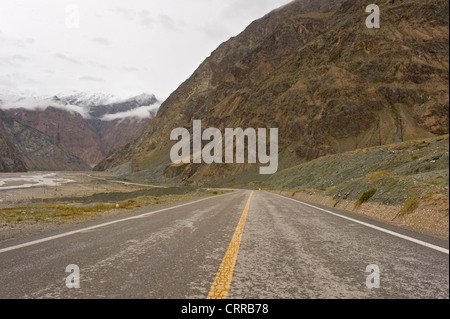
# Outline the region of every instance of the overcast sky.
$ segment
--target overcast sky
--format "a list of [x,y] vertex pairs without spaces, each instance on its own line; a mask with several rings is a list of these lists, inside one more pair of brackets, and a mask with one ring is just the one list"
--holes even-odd
[[223,42],[243,31],[252,21],[285,4],[291,0],[105,0],[0,0],[0,92],[15,91],[24,91],[39,95],[50,95],[75,90],[99,91],[126,97],[143,93],[153,93],[160,98],[166,98],[184,81],[190,76],[204,59]]

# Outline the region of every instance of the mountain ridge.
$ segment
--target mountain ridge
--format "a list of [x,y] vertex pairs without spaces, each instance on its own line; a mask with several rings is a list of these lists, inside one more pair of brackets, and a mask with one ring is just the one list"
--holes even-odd
[[[280,168],[284,168],[330,154],[338,153],[360,148],[440,135],[448,133],[448,10],[448,4],[431,0],[424,2],[413,0],[395,1],[375,1],[383,11],[383,25],[381,29],[366,29],[365,22],[367,15],[364,1],[304,1],[298,0],[279,9],[254,22],[238,36],[220,45],[180,87],[163,103],[157,116],[134,141],[98,165],[96,169],[105,170],[132,162],[131,173],[171,166],[168,154],[172,145],[169,139],[171,130],[177,127],[191,128],[193,119],[201,120],[205,127],[215,127],[222,130],[226,127],[280,128]],[[199,182],[216,179],[249,169],[248,165],[187,165],[176,170],[185,182]]]
[[24,125],[15,120],[0,109],[0,172],[23,172],[30,170],[46,171],[51,170],[81,171],[90,170],[90,167],[82,160],[63,148],[53,143],[49,137],[37,130],[29,126]]
[[[49,136],[55,144],[61,145],[72,153],[81,158],[90,165],[94,166],[114,151],[130,142],[156,114],[159,102],[153,94],[142,94],[135,97],[118,100],[111,95],[84,93],[74,96],[66,96],[46,98],[20,97],[4,102],[1,108],[10,116],[22,123],[30,126]],[[102,105],[106,100],[110,101],[115,99],[113,104]],[[104,118],[108,116],[112,118]]]

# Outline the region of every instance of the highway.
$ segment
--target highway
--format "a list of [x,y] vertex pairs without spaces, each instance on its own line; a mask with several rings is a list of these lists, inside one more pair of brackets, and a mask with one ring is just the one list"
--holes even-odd
[[[449,298],[449,265],[448,242],[357,216],[351,213],[300,201],[263,191],[240,190],[228,194],[187,201],[156,208],[150,207],[126,217],[87,223],[66,229],[0,243],[0,298],[82,298],[194,299],[217,298],[244,299],[349,299]],[[72,274],[66,271],[67,265],[77,265],[79,269],[79,288],[68,288],[66,278]],[[371,265],[379,268],[379,288],[368,285],[368,278],[374,274],[367,269]]]

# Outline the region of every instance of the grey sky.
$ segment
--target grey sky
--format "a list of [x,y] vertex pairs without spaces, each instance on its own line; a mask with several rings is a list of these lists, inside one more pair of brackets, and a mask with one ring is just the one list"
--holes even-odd
[[223,42],[243,31],[252,21],[291,1],[289,0],[96,0],[0,0],[0,91],[25,91],[39,95],[47,95],[74,90],[100,91],[125,97],[146,92],[165,98],[187,79],[204,59]]

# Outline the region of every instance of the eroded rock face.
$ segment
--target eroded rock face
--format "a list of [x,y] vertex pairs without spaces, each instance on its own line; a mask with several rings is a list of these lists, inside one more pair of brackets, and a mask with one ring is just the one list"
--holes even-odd
[[[157,103],[156,98],[152,95],[148,97],[144,96],[140,96],[133,100],[107,105],[92,106],[89,113],[89,117],[83,116],[79,113],[70,111],[60,107],[48,107],[41,109],[12,108],[7,110],[7,114],[22,123],[30,126],[49,136],[54,143],[61,146],[82,159],[91,166],[94,166],[100,162],[116,150],[124,146],[134,139],[142,130],[146,126],[150,119],[156,115],[156,110],[151,113],[145,118],[129,117],[110,120],[102,120],[102,116],[127,112],[145,105],[151,105]],[[66,103],[55,97],[61,104]]]
[[26,172],[27,170],[25,164],[20,157],[17,148],[11,143],[7,137],[4,129],[2,125],[0,125],[0,172]]
[[45,171],[49,170],[82,171],[86,171],[92,169],[84,161],[57,145],[53,143],[49,137],[37,130],[22,124],[7,115],[2,111],[0,111],[0,172],[22,172],[28,170],[40,170]]
[[62,145],[68,150],[82,159],[87,163],[92,165],[102,160],[104,156],[100,147],[98,138],[89,128],[84,118],[79,113],[69,112],[53,107],[49,107],[41,111],[36,110],[14,109],[9,110],[8,113],[17,120],[22,123],[30,126],[42,132],[51,138],[54,143]]
[[[96,169],[106,169],[133,160],[133,170],[143,170],[168,160],[163,158],[170,148],[170,131],[177,127],[190,128],[193,120],[201,119],[204,127],[215,127],[222,130],[226,127],[280,128],[281,162],[285,154],[282,149],[289,149],[289,154],[295,154],[295,160],[282,165],[286,166],[329,154],[342,152],[363,147],[380,145],[448,133],[448,50],[448,2],[435,0],[425,2],[416,0],[390,1],[378,1],[382,16],[381,29],[366,29],[366,1],[306,1],[298,0],[255,21],[243,32],[220,46],[162,105],[158,115],[133,142],[100,164]],[[194,179],[210,169],[201,166],[189,179]],[[215,170],[215,178],[235,170],[226,168]]]

